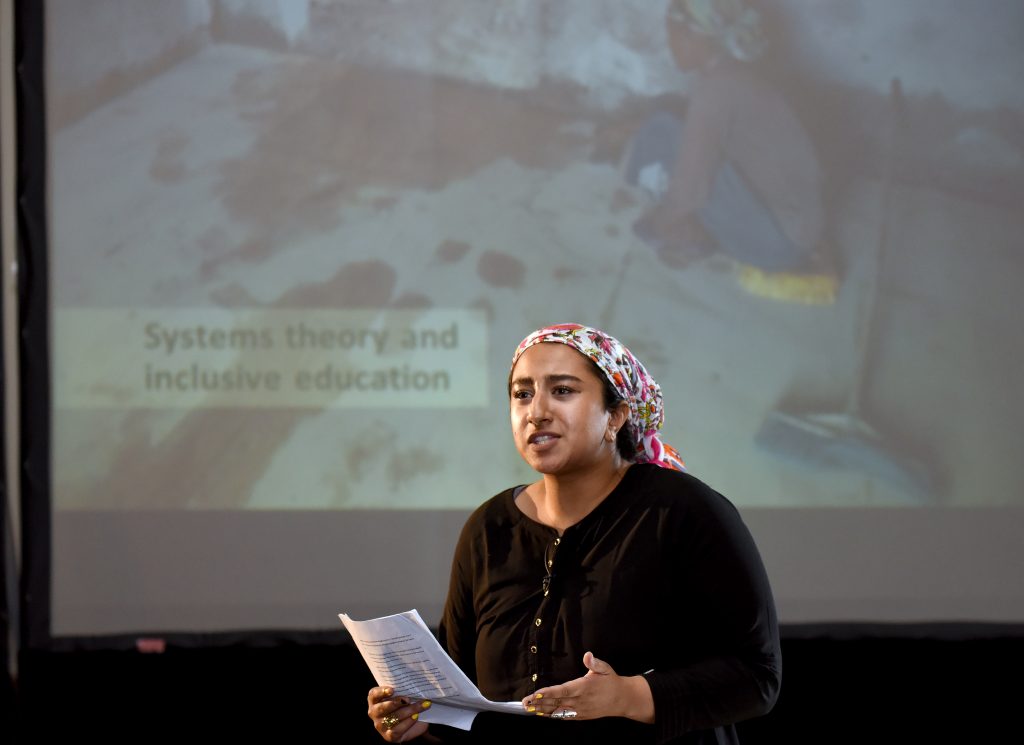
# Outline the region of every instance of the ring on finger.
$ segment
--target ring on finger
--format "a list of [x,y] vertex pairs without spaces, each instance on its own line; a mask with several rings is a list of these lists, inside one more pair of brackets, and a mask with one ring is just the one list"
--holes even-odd
[[382,718],[381,722],[385,730],[390,730],[399,723],[400,719],[398,717],[391,715],[387,715]]
[[564,709],[562,710],[553,712],[551,715],[552,718],[563,719],[573,719],[577,717],[577,712],[572,709]]

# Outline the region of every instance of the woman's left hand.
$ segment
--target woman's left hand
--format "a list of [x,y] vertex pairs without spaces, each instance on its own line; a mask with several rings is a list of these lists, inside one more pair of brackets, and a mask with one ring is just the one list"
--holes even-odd
[[580,720],[614,716],[623,717],[649,723],[654,722],[654,705],[649,686],[643,676],[618,676],[609,664],[597,658],[589,650],[584,656],[583,661],[588,670],[586,675],[559,685],[540,689],[523,699],[523,704],[527,711],[542,716]]

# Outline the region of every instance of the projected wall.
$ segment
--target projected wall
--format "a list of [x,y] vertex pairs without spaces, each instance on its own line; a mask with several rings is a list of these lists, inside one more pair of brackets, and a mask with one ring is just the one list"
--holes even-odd
[[[511,445],[505,385],[511,351],[526,333],[549,322],[576,321],[601,327],[626,342],[660,382],[666,395],[666,439],[682,453],[690,469],[743,508],[1002,508],[1021,504],[1024,350],[1018,330],[1024,164],[1022,56],[1011,36],[1024,22],[1020,3],[762,3],[764,52],[742,70],[755,94],[682,69],[659,2],[260,2],[205,0],[180,2],[47,2],[54,500],[59,522],[109,512],[386,511],[402,518],[429,509],[466,511],[503,488],[533,478]],[[690,245],[668,218],[651,234],[650,218],[681,189],[689,200],[703,188],[676,151],[703,121],[720,123],[715,145],[740,162],[739,177],[761,193],[781,236],[806,249],[803,263],[768,265],[769,236],[736,252],[710,228]],[[451,526],[438,533],[431,560],[446,573]],[[84,553],[57,544],[57,566],[82,566]],[[316,609],[333,608],[357,593],[342,583]],[[679,122],[659,140],[650,123]],[[240,611],[228,625],[260,622]]]

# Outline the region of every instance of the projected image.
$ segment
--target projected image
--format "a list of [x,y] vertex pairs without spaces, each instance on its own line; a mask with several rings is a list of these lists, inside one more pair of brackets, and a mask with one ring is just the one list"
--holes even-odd
[[985,12],[957,3],[736,3],[736,16],[646,0],[439,2],[194,0],[180,3],[47,2],[50,231],[54,362],[53,481],[57,509],[466,509],[532,475],[512,447],[505,385],[512,348],[526,333],[549,322],[575,321],[607,329],[641,357],[667,394],[665,438],[680,450],[690,470],[743,506],[963,506],[1013,503],[1023,482],[1024,350],[1017,327],[1024,193],[1024,61],[1010,32],[1024,24],[1024,8],[1011,0],[987,3]]

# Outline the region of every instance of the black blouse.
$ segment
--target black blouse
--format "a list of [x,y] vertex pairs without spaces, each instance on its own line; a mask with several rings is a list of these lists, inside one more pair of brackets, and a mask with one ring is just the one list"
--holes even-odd
[[563,535],[526,517],[513,502],[521,487],[504,491],[480,506],[465,524],[455,552],[448,597],[439,630],[441,643],[487,698],[497,701],[519,700],[538,688],[563,683],[587,673],[581,658],[588,649],[622,675],[644,674],[654,694],[655,725],[614,718],[580,722],[484,713],[474,723],[472,741],[558,742],[691,743],[738,741],[732,723],[766,713],[775,702],[780,684],[781,658],[775,610],[768,580],[755,545],[733,504],[692,476],[651,465],[633,465],[608,497]]

